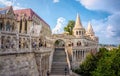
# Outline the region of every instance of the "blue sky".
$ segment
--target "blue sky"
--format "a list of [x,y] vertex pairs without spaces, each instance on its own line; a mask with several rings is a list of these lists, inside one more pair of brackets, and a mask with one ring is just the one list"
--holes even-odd
[[[63,28],[65,27],[69,20],[76,20],[76,14],[79,13],[81,20],[82,23],[85,28],[87,27],[87,23],[90,21],[92,25],[96,35],[97,36],[99,37],[99,41],[100,43],[109,44],[120,44],[120,9],[120,0],[0,0],[0,7],[3,7],[9,5],[13,5],[13,8],[16,9],[31,8],[33,10],[42,18],[48,23],[53,31],[53,32],[57,33],[59,33],[63,32]],[[56,31],[57,29],[57,32]]]

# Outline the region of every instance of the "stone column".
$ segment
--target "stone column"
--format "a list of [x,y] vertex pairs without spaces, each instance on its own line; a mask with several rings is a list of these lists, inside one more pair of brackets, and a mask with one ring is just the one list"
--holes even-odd
[[81,50],[81,57],[82,55],[81,60],[83,60],[83,50]]
[[31,40],[31,32],[29,35],[30,41],[29,46],[30,52],[32,50],[31,47],[31,43],[32,45]]
[[1,31],[0,33],[0,50],[1,48]]
[[77,49],[75,52],[75,61],[77,61]]
[[85,51],[83,49],[83,60],[85,57]]
[[79,61],[79,50],[77,50],[77,58]]

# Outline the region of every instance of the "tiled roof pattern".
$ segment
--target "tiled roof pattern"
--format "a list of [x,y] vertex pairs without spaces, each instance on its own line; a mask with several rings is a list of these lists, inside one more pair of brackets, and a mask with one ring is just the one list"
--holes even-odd
[[12,6],[7,6],[9,7],[1,8],[0,9],[0,14],[6,14]]
[[47,25],[49,26],[46,22],[35,13],[32,9],[29,8],[27,9],[14,10],[14,12],[17,16],[17,20],[19,21],[21,16],[21,14],[23,14],[27,16],[31,21],[34,14],[36,17],[37,17]]

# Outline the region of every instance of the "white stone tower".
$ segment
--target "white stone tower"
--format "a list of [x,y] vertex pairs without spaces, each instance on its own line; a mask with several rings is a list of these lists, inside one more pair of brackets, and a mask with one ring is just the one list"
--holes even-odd
[[91,23],[89,21],[88,26],[86,32],[86,34],[90,36],[90,37],[95,36]]
[[85,32],[85,29],[84,29],[80,20],[80,17],[78,13],[77,15],[75,25],[73,29],[73,35],[77,37],[81,37],[84,36]]

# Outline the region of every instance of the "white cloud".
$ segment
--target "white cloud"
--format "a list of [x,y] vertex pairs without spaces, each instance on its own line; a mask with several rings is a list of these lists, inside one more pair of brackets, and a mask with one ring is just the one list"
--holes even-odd
[[53,27],[52,33],[54,34],[58,34],[63,32],[63,29],[65,25],[65,18],[61,17],[60,16],[57,20],[57,24],[56,25],[54,29]]
[[54,3],[58,3],[60,1],[58,0],[53,0]]
[[0,0],[0,4],[8,6],[13,5],[13,2],[8,0]]
[[112,13],[119,11],[120,6],[119,3],[120,5],[120,0],[76,0],[78,1],[86,8],[90,10],[97,10],[106,11]]
[[[90,21],[92,24],[94,30],[97,36],[99,37],[101,43],[102,42],[108,43],[119,44],[120,42],[120,30],[119,26],[120,22],[120,13],[115,13],[117,14],[113,14],[104,19],[98,20],[93,19]],[[85,21],[84,23],[86,23]]]
[[109,25],[108,25],[106,29],[106,34],[107,32],[106,36],[109,37],[111,37],[115,35],[115,32],[113,32],[113,26]]
[[17,0],[0,0],[0,4],[6,6],[11,6],[12,5],[14,10],[19,9],[23,9],[23,7],[19,5],[21,4],[15,1]]
[[119,29],[120,21],[120,7],[119,3],[120,5],[120,0],[115,0],[117,1],[111,0],[77,0],[75,1],[79,1],[85,8],[89,10],[100,11],[104,11],[108,13],[110,13],[110,15],[104,19],[97,20],[93,19],[92,18],[91,22],[93,25],[93,27],[95,31],[97,36],[99,36],[100,42],[113,43],[119,44],[120,42],[120,27]]

